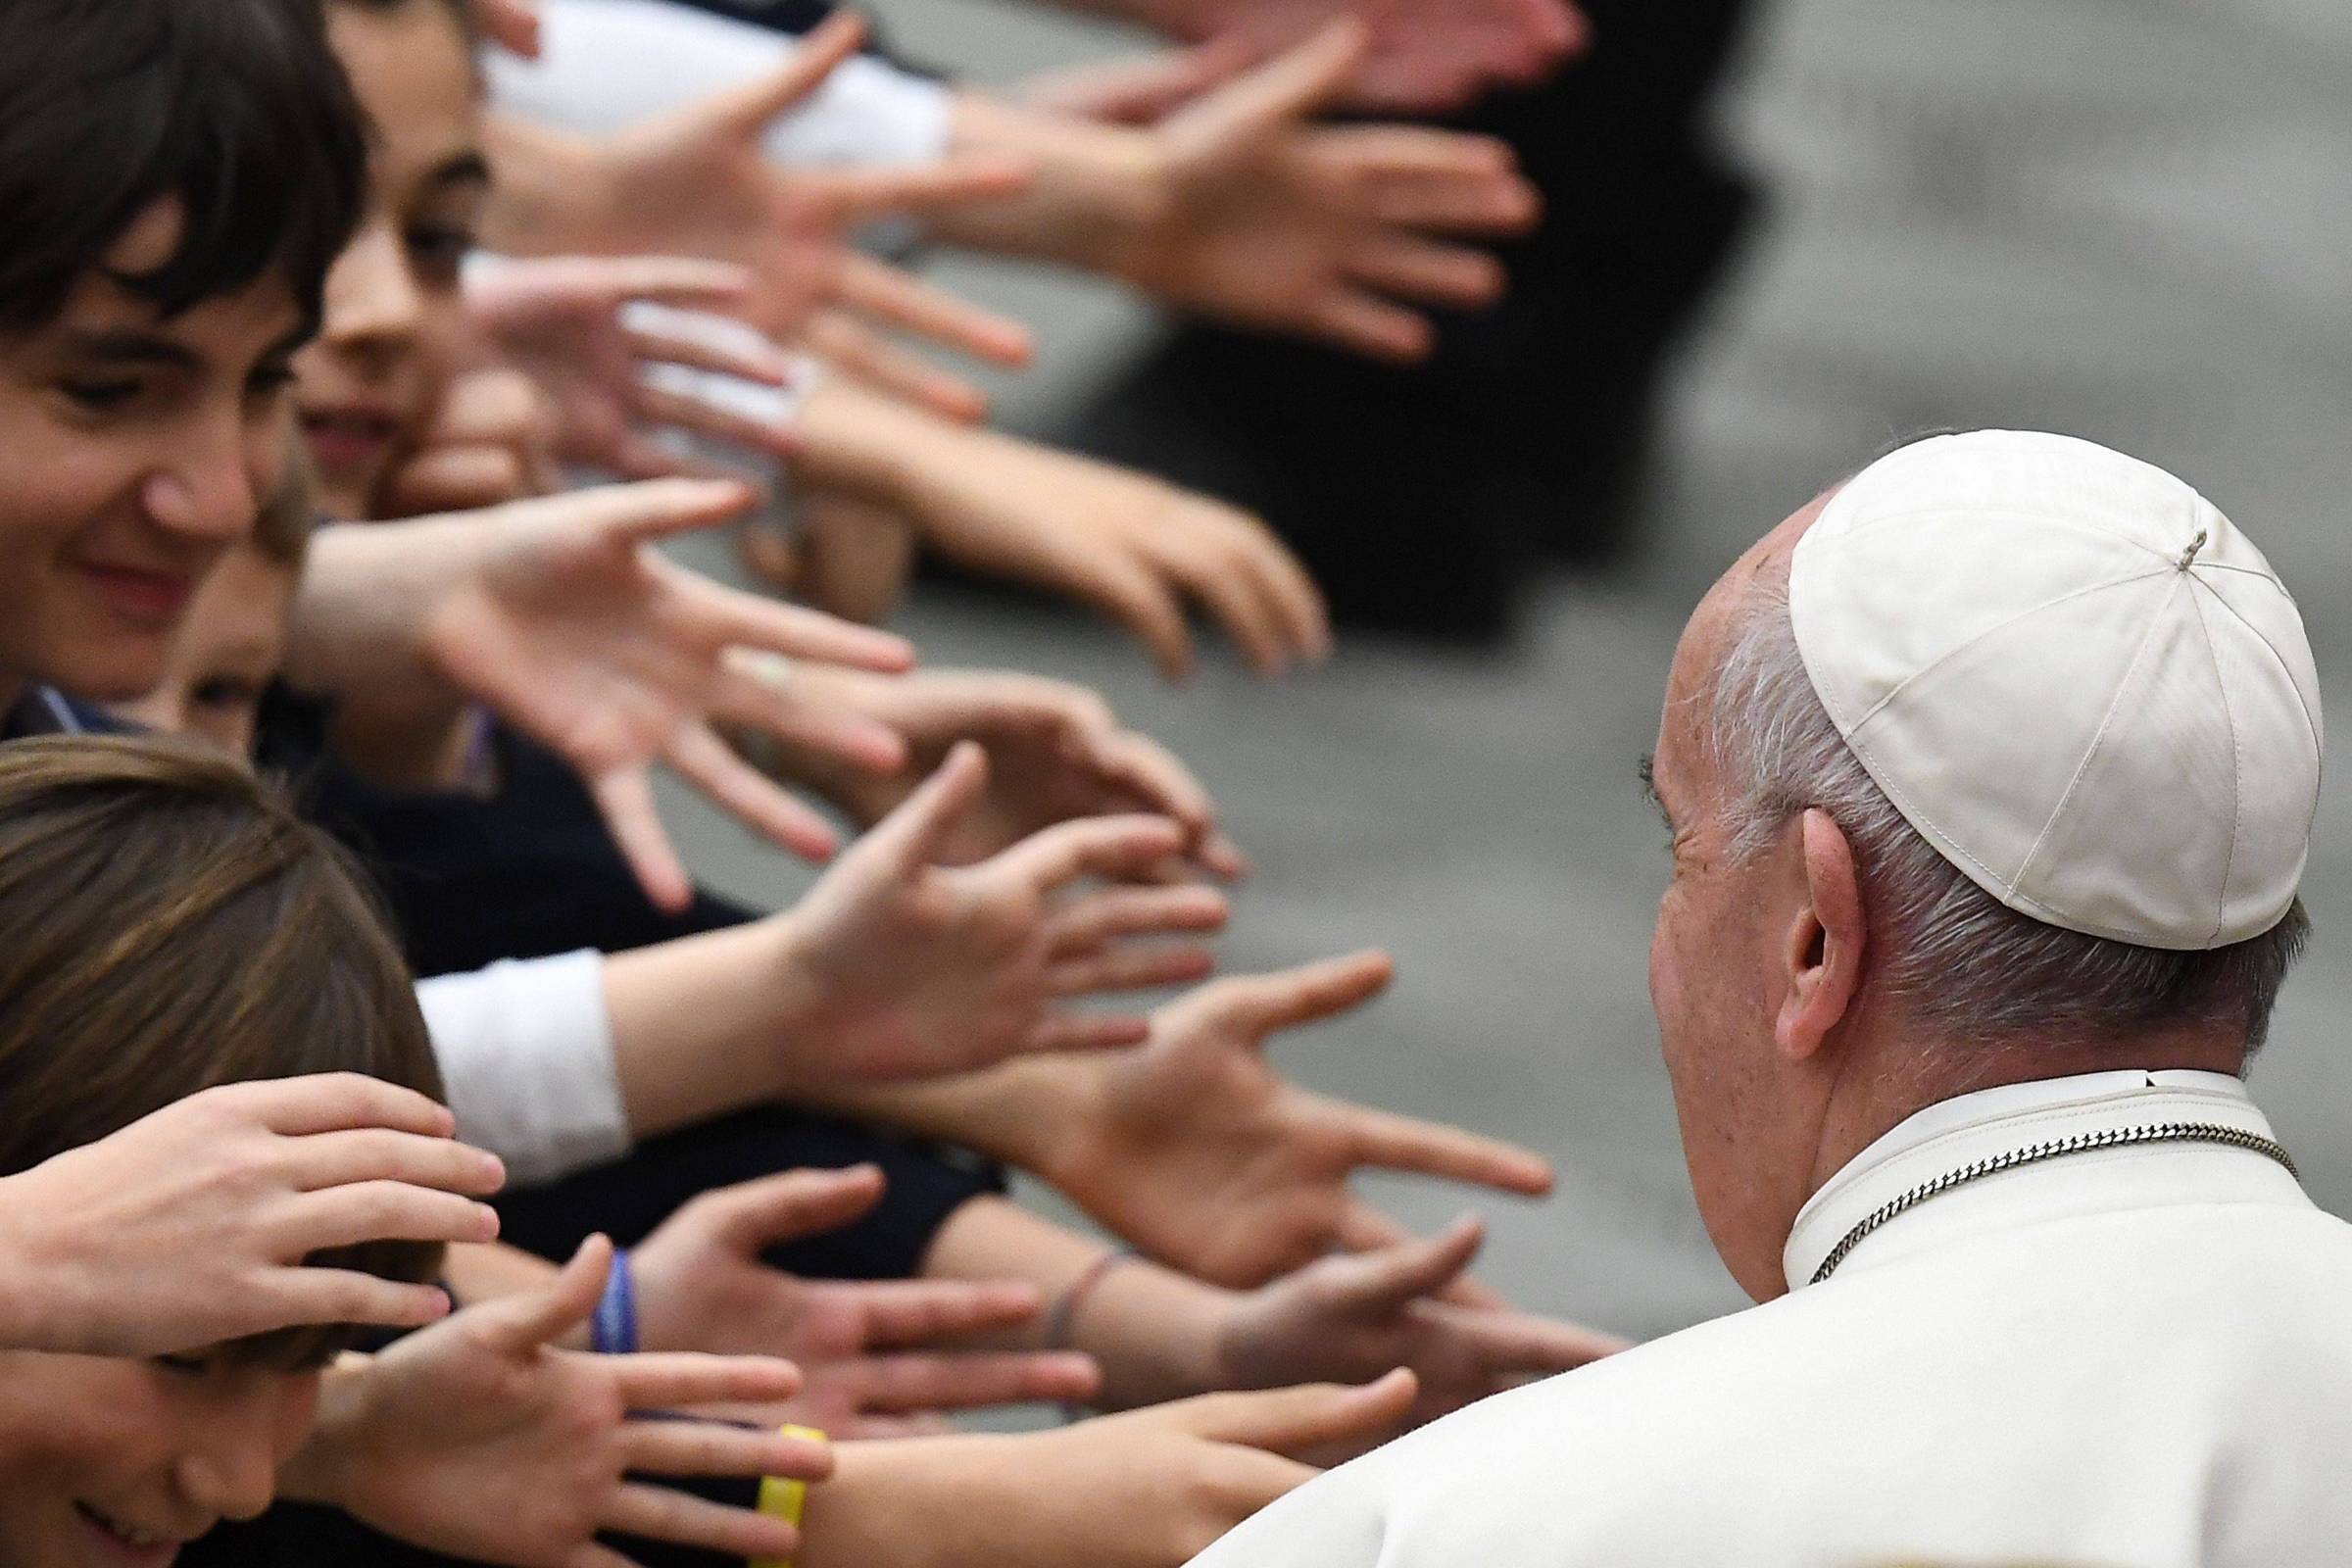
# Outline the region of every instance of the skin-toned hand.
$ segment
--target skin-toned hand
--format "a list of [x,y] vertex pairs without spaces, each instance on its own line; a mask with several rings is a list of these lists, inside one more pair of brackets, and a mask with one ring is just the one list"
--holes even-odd
[[[672,332],[624,320],[625,307],[641,303],[725,315],[738,315],[752,306],[754,278],[745,268],[688,257],[561,257],[503,261],[468,270],[466,288],[468,311],[500,355],[534,380],[553,401],[555,451],[564,461],[632,480],[691,474],[693,465],[651,436],[662,426],[724,440],[740,432],[705,403],[648,387],[642,373],[648,366],[684,366],[766,386],[786,385],[789,357],[748,329],[740,340]],[[789,451],[789,432],[761,432],[768,450]]]
[[825,668],[791,672],[794,693],[808,702],[843,708],[889,726],[907,746],[907,765],[888,776],[827,766],[825,759],[793,755],[777,759],[788,774],[820,790],[861,823],[872,824],[897,808],[959,742],[972,741],[986,750],[990,765],[987,791],[942,851],[943,863],[969,864],[1001,853],[1020,840],[1060,822],[1119,814],[1159,814],[1181,823],[1188,833],[1187,856],[1211,874],[1232,880],[1248,870],[1240,852],[1217,828],[1215,805],[1181,761],[1150,738],[1124,729],[1101,696],[1075,684],[1016,672],[922,670],[897,676],[869,676]]
[[1310,1457],[1364,1449],[1395,1431],[1414,1398],[1413,1377],[1400,1370],[1361,1389],[1315,1386],[1261,1393],[1212,1395],[1019,1436],[949,1437],[844,1446],[834,1480],[812,1493],[801,1564],[806,1568],[850,1568],[862,1563],[888,1563],[893,1568],[1177,1568],[1251,1515],[1315,1476]]
[[564,488],[556,451],[556,410],[537,381],[515,369],[491,368],[461,371],[447,383],[432,420],[413,448],[397,456],[369,507],[371,517],[400,518],[481,509],[554,493]]
[[514,1568],[622,1568],[628,1560],[595,1541],[599,1532],[613,1532],[746,1558],[790,1554],[799,1534],[781,1520],[643,1484],[638,1475],[822,1478],[832,1470],[826,1446],[710,1421],[637,1418],[636,1413],[786,1396],[800,1381],[790,1363],[770,1359],[675,1354],[597,1355],[550,1348],[593,1313],[612,1256],[609,1242],[594,1237],[548,1286],[474,1307],[397,1343],[349,1375],[331,1377],[322,1395],[318,1434],[291,1470],[289,1492],[335,1505],[386,1534],[434,1551]]
[[1203,1280],[1235,1288],[1255,1288],[1336,1250],[1362,1250],[1396,1244],[1405,1233],[1350,1192],[1348,1179],[1358,1169],[1401,1170],[1535,1197],[1550,1190],[1550,1168],[1540,1155],[1462,1131],[1314,1095],[1282,1077],[1263,1055],[1270,1035],[1353,1010],[1387,987],[1394,967],[1382,954],[1363,954],[1271,975],[1228,979],[1205,986],[1158,1009],[1145,1050],[1068,1065],[1083,1111],[1056,1119],[1056,1137],[1038,1144],[1038,1173],[1113,1231],[1162,1261]]
[[424,647],[448,679],[561,752],[579,769],[650,897],[663,908],[681,907],[692,890],[655,812],[649,769],[663,761],[762,834],[793,852],[822,859],[837,848],[831,827],[738,758],[717,735],[714,722],[760,728],[889,769],[901,759],[897,738],[875,727],[812,715],[779,692],[730,666],[725,651],[740,648],[876,669],[904,669],[912,652],[897,638],[721,587],[663,559],[652,542],[728,520],[747,508],[751,493],[736,483],[665,480],[580,492],[475,515],[463,524],[481,533],[479,564],[442,599],[424,628]]
[[1228,34],[1190,49],[1161,52],[1138,59],[1082,67],[1030,80],[1021,95],[1030,106],[1057,115],[1117,124],[1152,125],[1258,63],[1264,55],[1239,34]]
[[864,24],[841,12],[806,36],[793,58],[767,77],[620,133],[601,146],[586,220],[547,238],[568,241],[570,248],[609,254],[678,253],[735,263],[751,270],[756,285],[749,318],[772,334],[789,336],[826,307],[1005,366],[1025,363],[1031,348],[1026,330],[853,249],[847,237],[865,223],[896,215],[925,216],[1019,189],[1029,177],[1025,165],[999,156],[978,157],[914,168],[781,170],[769,164],[761,141],[772,122],[805,102],[864,41]]
[[822,1049],[838,1079],[872,1079],[963,1073],[1026,1053],[1101,1050],[1143,1041],[1150,1026],[1140,1014],[1073,1012],[1057,1004],[1079,996],[1174,984],[1208,972],[1213,956],[1197,941],[1136,945],[1135,938],[1218,930],[1228,913],[1223,896],[1211,889],[1102,888],[1054,903],[1054,894],[1083,878],[1131,879],[1172,858],[1186,841],[1181,825],[1159,816],[1096,817],[1052,826],[977,865],[950,869],[936,861],[985,790],[989,766],[979,747],[958,745],[934,775],[878,827],[863,836],[787,917],[792,987],[804,997],[802,1033]]
[[1411,362],[1429,352],[1434,332],[1424,308],[1474,309],[1494,303],[1505,285],[1501,268],[1489,253],[1453,242],[1452,236],[1523,233],[1538,218],[1541,203],[1501,142],[1437,130],[1386,125],[1312,127],[1307,117],[1331,105],[1367,57],[1364,31],[1343,22],[1173,115],[1154,132],[1164,163],[1162,206],[1114,264],[1119,274],[1161,299],[1245,324],[1320,338],[1377,359]]
[[1435,1239],[1405,1242],[1361,1255],[1325,1257],[1234,1302],[1218,1332],[1215,1356],[1222,1380],[1237,1388],[1276,1387],[1306,1379],[1355,1380],[1389,1365],[1408,1367],[1416,1374],[1421,1392],[1409,1418],[1416,1426],[1533,1378],[1568,1371],[1628,1347],[1615,1336],[1500,1307],[1480,1307],[1437,1299],[1439,1294],[1464,1276],[1484,1238],[1478,1221],[1465,1218]]
[[1538,83],[1582,52],[1590,44],[1591,24],[1569,0],[1074,0],[1082,9],[1105,10],[1186,40],[1229,39],[1262,48],[1286,46],[1336,17],[1353,17],[1368,27],[1373,46],[1347,92],[1350,108],[1436,113],[1463,107],[1492,86]]
[[497,1158],[451,1141],[452,1114],[423,1096],[363,1076],[333,1076],[227,1085],[187,1098],[103,1140],[0,1182],[1,1344],[23,1349],[123,1357],[180,1353],[299,1325],[347,1323],[414,1328],[444,1316],[450,1304],[442,1291],[303,1264],[310,1253],[372,1241],[481,1242],[497,1235],[496,1214],[474,1199],[495,1193],[505,1178]]
[[1037,1316],[1037,1292],[1026,1284],[925,1281],[852,1283],[799,1280],[760,1261],[765,1249],[854,1222],[880,1200],[884,1185],[881,1170],[863,1165],[840,1171],[796,1171],[706,1194],[683,1207],[631,1253],[642,1343],[648,1348],[785,1356],[801,1368],[806,1382],[798,1396],[765,1413],[772,1424],[794,1422],[844,1440],[900,1435],[908,1415],[1038,1400],[1085,1401],[1099,1386],[1100,1374],[1089,1356],[1064,1352],[959,1351],[947,1343],[959,1336],[1018,1329]]
[[1300,564],[1262,522],[1243,512],[1138,473],[953,422],[833,378],[818,386],[801,410],[802,466],[815,482],[867,498],[909,519],[932,549],[969,569],[1068,596],[1108,615],[1146,643],[1170,680],[1189,675],[1194,656],[1185,611],[1195,603],[1219,621],[1256,670],[1268,676],[1328,655],[1331,637],[1324,602]]

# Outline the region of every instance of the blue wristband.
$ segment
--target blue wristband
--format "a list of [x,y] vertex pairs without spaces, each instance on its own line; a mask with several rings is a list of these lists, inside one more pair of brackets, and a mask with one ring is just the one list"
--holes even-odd
[[605,1289],[591,1321],[591,1349],[598,1354],[632,1354],[638,1352],[638,1326],[630,1253],[615,1250]]

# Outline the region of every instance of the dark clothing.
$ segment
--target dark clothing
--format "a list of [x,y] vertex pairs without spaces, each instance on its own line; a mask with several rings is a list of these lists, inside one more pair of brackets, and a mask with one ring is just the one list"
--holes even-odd
[[[407,1544],[372,1530],[337,1510],[281,1502],[250,1524],[225,1524],[184,1548],[178,1560],[180,1568],[446,1568],[463,1561]],[[740,1568],[742,1559],[710,1552],[610,1536],[604,1542],[643,1568]],[[684,1484],[664,1479],[656,1484],[739,1507],[756,1506],[760,1487],[756,1480]]]

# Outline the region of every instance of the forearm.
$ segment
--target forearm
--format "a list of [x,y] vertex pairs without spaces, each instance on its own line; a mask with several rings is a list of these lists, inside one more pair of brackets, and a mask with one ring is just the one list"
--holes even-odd
[[1159,150],[1152,133],[1027,108],[968,90],[958,93],[953,109],[951,146],[956,153],[1001,155],[1021,161],[1037,172],[1023,191],[983,202],[964,203],[943,214],[934,228],[942,238],[970,247],[1062,263],[1110,275],[1125,275],[1134,248],[1152,228],[1164,196]]
[[607,956],[604,995],[612,1029],[616,1074],[629,1126],[638,1138],[655,1136],[773,1100],[789,1088],[783,1046],[803,1009],[785,952],[784,916]]
[[793,1560],[802,1568],[1010,1568],[1033,1560],[1018,1543],[1000,1541],[1015,1524],[1004,1515],[1020,1513],[1019,1500],[976,1482],[1004,1472],[994,1452],[1006,1439],[975,1435],[836,1444],[834,1475],[809,1489],[804,1514],[802,1547]]
[[1106,1409],[1131,1408],[1213,1391],[1227,1386],[1220,1362],[1220,1333],[1234,1295],[1137,1257],[1097,1272],[1106,1247],[998,1198],[980,1198],[966,1203],[943,1226],[923,1263],[925,1277],[1028,1282],[1046,1301],[1060,1302],[1075,1286],[1088,1285],[1074,1310],[1051,1311],[1016,1344],[1038,1346],[1061,1319],[1069,1348],[1093,1354],[1102,1368],[1103,1382],[1097,1402]]
[[793,1102],[925,1140],[968,1149],[1050,1181],[1054,1180],[1054,1152],[1062,1132],[1086,1116],[1094,1073],[1085,1063],[1052,1055],[1019,1057],[985,1071],[930,1081],[820,1086],[792,1096]]

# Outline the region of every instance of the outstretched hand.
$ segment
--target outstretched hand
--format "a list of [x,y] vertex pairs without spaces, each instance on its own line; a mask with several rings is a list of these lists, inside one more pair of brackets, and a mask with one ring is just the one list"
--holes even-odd
[[770,334],[791,335],[827,308],[996,363],[1021,365],[1030,353],[1026,330],[855,250],[848,238],[860,225],[894,215],[923,216],[1019,189],[1029,175],[1023,165],[999,158],[974,158],[922,167],[835,170],[778,169],[768,161],[762,141],[772,122],[805,103],[864,41],[863,21],[841,12],[808,34],[790,60],[764,78],[618,134],[603,148],[600,220],[568,238],[601,253],[682,253],[744,266],[756,280],[750,318]]
[[377,1240],[484,1242],[497,1234],[496,1213],[473,1200],[495,1193],[505,1176],[497,1158],[451,1141],[454,1119],[444,1107],[411,1091],[353,1074],[222,1086],[189,1097],[108,1137],[0,1182],[0,1271],[8,1277],[0,1348],[94,1355],[138,1356],[185,1352],[304,1324],[349,1324],[415,1327],[440,1318],[450,1305],[441,1290],[304,1264],[310,1254]]
[[1325,1257],[1237,1302],[1224,1323],[1217,1347],[1222,1374],[1236,1388],[1274,1387],[1307,1379],[1353,1380],[1395,1365],[1412,1369],[1420,1385],[1410,1420],[1421,1424],[1527,1380],[1567,1371],[1628,1347],[1616,1336],[1497,1306],[1474,1306],[1439,1299],[1440,1295],[1462,1278],[1483,1242],[1483,1227],[1466,1217],[1433,1240],[1403,1242],[1364,1255]]
[[791,913],[791,968],[808,1001],[805,1033],[823,1050],[833,1078],[924,1077],[974,1070],[1024,1053],[1097,1050],[1137,1044],[1150,1027],[1141,1014],[1070,1012],[1057,1004],[1084,995],[1181,983],[1208,972],[1213,956],[1197,941],[1135,946],[1138,937],[1214,931],[1226,919],[1226,900],[1210,888],[1106,887],[1055,903],[1053,896],[1083,878],[1134,879],[1180,854],[1187,837],[1179,823],[1156,816],[1096,817],[1051,826],[975,866],[939,865],[943,851],[977,806],[989,775],[984,753],[969,743],[956,746],[937,772],[879,826],[863,836]]
[[718,736],[718,723],[764,729],[884,770],[897,766],[902,749],[888,731],[810,712],[729,663],[727,650],[740,648],[879,670],[904,669],[913,656],[901,639],[720,586],[660,556],[653,541],[727,521],[749,505],[749,491],[734,483],[666,480],[579,492],[454,520],[473,559],[424,621],[423,649],[445,677],[561,753],[579,770],[650,898],[663,908],[683,906],[692,890],[656,813],[649,773],[663,761],[773,842],[814,859],[829,857],[838,844],[823,819],[750,767]]
[[514,1568],[622,1568],[626,1561],[595,1539],[606,1531],[752,1558],[796,1551],[799,1534],[782,1521],[634,1480],[643,1475],[822,1478],[832,1470],[826,1446],[726,1424],[643,1413],[786,1397],[801,1381],[790,1363],[767,1359],[673,1354],[604,1356],[550,1348],[593,1313],[612,1260],[611,1244],[594,1237],[548,1286],[475,1307],[394,1345],[359,1369],[331,1377],[322,1401],[318,1436],[297,1465],[304,1496],[333,1503],[384,1533],[430,1550]]
[[[770,388],[789,384],[792,359],[753,328],[729,333],[677,331],[631,309],[643,305],[731,317],[752,308],[755,274],[739,266],[688,257],[571,257],[492,261],[467,271],[465,296],[472,318],[502,357],[532,377],[553,402],[557,453],[566,462],[630,480],[690,475],[695,466],[654,437],[662,428],[741,444],[752,428],[711,402],[665,391],[651,369],[681,367]],[[793,446],[789,427],[758,426],[753,450],[781,456]]]
[[1531,1197],[1549,1191],[1550,1170],[1542,1156],[1468,1132],[1318,1096],[1285,1079],[1264,1056],[1273,1034],[1349,1012],[1386,989],[1394,968],[1382,954],[1363,954],[1275,974],[1221,980],[1158,1008],[1144,1050],[1067,1066],[1091,1080],[1078,1094],[1085,1108],[1040,1147],[1039,1173],[1110,1229],[1150,1254],[1198,1278],[1234,1288],[1259,1287],[1336,1250],[1364,1250],[1402,1239],[1396,1224],[1351,1193],[1348,1179],[1360,1168],[1406,1171]]
[[1021,839],[1061,822],[1123,813],[1164,814],[1186,828],[1188,858],[1211,875],[1231,880],[1247,872],[1247,861],[1218,827],[1214,802],[1183,762],[1147,736],[1124,729],[1102,697],[1081,686],[1019,672],[925,669],[892,677],[834,670],[794,671],[792,690],[812,703],[841,707],[889,726],[907,746],[907,764],[886,777],[826,765],[824,759],[795,754],[778,760],[792,777],[805,777],[864,824],[879,822],[964,740],[981,745],[989,760],[988,785],[979,803],[944,846],[943,863],[969,864],[1001,853]]
[[801,1368],[806,1382],[797,1396],[763,1412],[772,1420],[813,1427],[841,1440],[895,1435],[910,1420],[945,1411],[1040,1400],[1081,1401],[1093,1395],[1101,1377],[1090,1357],[1068,1352],[977,1351],[954,1348],[957,1337],[1018,1329],[1035,1318],[1041,1303],[1027,1284],[932,1281],[855,1283],[802,1280],[766,1265],[760,1255],[769,1248],[855,1222],[883,1196],[883,1173],[870,1165],[836,1171],[798,1170],[703,1195],[679,1210],[631,1253],[642,1340],[647,1347],[786,1356]]
[[1434,339],[1427,309],[1476,309],[1499,299],[1506,280],[1495,258],[1456,238],[1524,233],[1540,217],[1540,200],[1501,141],[1442,130],[1396,125],[1316,126],[1310,117],[1334,106],[1371,56],[1371,36],[1358,24],[1342,21],[1174,113],[1152,134],[1159,147],[1164,191],[1156,219],[1130,238],[1114,268],[1158,298],[1249,325],[1317,337],[1374,358],[1406,362],[1427,355]]

